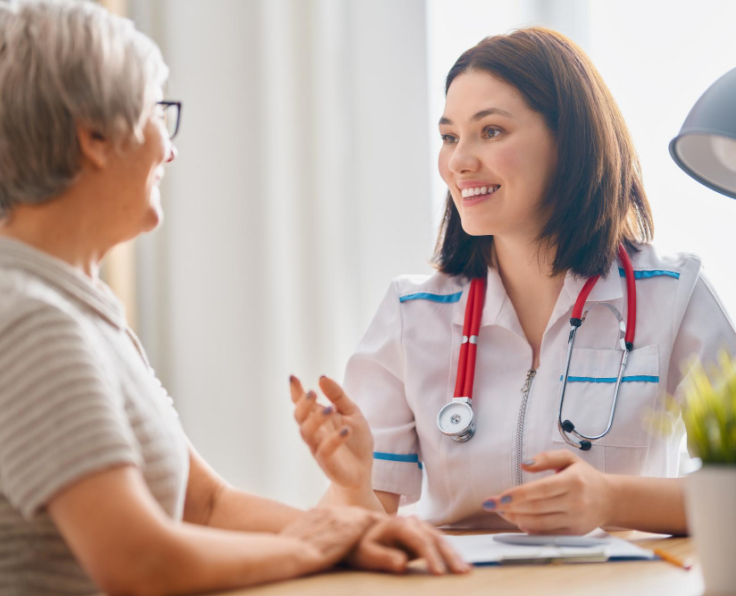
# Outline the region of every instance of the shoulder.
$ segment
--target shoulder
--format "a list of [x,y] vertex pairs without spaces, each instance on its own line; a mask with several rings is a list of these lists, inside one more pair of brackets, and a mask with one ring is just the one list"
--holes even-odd
[[452,277],[440,272],[436,272],[430,275],[403,275],[393,279],[391,285],[394,295],[394,299],[403,304],[409,302],[420,300],[441,303],[453,303],[459,301],[463,291],[463,278]]
[[637,279],[657,277],[667,277],[688,282],[692,279],[694,284],[702,268],[702,261],[696,254],[681,252],[670,254],[661,254],[653,244],[639,245],[639,252],[631,257],[632,263]]
[[658,285],[647,284],[640,286],[645,292],[648,287],[658,295],[670,295],[673,305],[673,321],[676,328],[689,309],[715,316],[715,311],[720,311],[727,318],[727,312],[713,286],[707,277],[701,258],[693,253],[684,252],[667,255],[660,255],[653,245],[642,245],[640,253],[631,258],[637,279],[652,277],[674,280],[670,282],[662,282]]
[[21,270],[9,269],[0,269],[0,336],[12,328],[25,328],[37,334],[52,334],[56,331],[78,329],[81,333],[83,315],[78,306],[67,296],[41,279]]
[[651,280],[653,281],[641,284],[641,289],[644,293],[651,291],[657,294],[661,292],[674,296],[679,304],[684,306],[689,302],[695,287],[706,283],[703,274],[703,265],[700,257],[692,253],[682,252],[667,254],[661,254],[653,244],[640,245],[640,252],[631,258],[636,280]]

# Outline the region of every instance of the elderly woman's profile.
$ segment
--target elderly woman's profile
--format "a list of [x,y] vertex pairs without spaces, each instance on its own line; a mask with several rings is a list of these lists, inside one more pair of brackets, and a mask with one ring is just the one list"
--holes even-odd
[[163,216],[158,187],[166,167],[178,155],[170,137],[177,131],[180,103],[162,96],[168,70],[156,45],[125,19],[114,16],[96,4],[79,1],[0,2],[0,592],[4,595],[53,594],[180,594],[251,585],[318,572],[341,562],[363,569],[400,572],[411,558],[425,558],[431,573],[466,571],[467,567],[432,528],[414,519],[392,519],[356,508],[336,507],[303,511],[235,489],[213,471],[190,445],[170,399],[149,364],[142,346],[127,325],[122,305],[97,275],[101,260],[114,246],[156,228]]

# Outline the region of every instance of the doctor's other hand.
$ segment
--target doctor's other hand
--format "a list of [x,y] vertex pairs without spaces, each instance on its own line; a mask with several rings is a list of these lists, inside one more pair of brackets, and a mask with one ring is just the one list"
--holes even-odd
[[318,404],[314,391],[305,392],[300,381],[293,375],[290,379],[291,396],[295,406],[294,416],[300,428],[301,435],[318,463],[333,485],[349,491],[361,491],[370,490],[372,478],[373,452],[373,438],[368,424],[359,408],[348,397],[339,384],[325,376],[321,377],[319,382],[320,388],[332,404],[328,407]]
[[487,511],[497,513],[523,531],[532,534],[571,534],[582,535],[607,524],[611,517],[613,493],[608,477],[567,449],[540,453],[531,460],[522,463],[522,470],[532,473],[555,469],[556,474],[515,487],[486,499],[482,507]]
[[445,540],[438,530],[414,517],[395,517],[389,518],[377,513],[378,521],[367,530],[356,547],[345,561],[351,567],[364,570],[400,573],[404,572],[409,561],[415,559],[424,559],[431,574],[436,575],[447,573],[467,573],[472,569]]

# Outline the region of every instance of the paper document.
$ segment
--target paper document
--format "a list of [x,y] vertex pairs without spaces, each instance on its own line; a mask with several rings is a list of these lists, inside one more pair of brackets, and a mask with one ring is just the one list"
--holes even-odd
[[595,562],[637,560],[657,560],[656,556],[653,552],[639,547],[625,540],[611,536],[600,530],[587,534],[588,537],[597,539],[598,544],[590,546],[562,546],[533,544],[529,545],[509,544],[495,540],[493,536],[505,536],[509,534],[485,534],[456,536],[448,535],[444,536],[466,561],[475,565],[526,564],[568,562]]

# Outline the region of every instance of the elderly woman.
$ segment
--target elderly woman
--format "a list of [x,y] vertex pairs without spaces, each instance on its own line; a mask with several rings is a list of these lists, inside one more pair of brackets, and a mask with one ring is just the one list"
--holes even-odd
[[177,103],[161,101],[167,69],[155,44],[125,20],[87,2],[22,2],[12,8],[0,2],[0,388],[0,593],[7,594],[90,594],[103,590],[113,594],[177,594],[250,585],[321,571],[341,561],[366,569],[401,571],[410,557],[424,557],[433,573],[467,569],[434,530],[415,520],[393,520],[354,508],[323,509],[304,512],[232,488],[209,468],[187,440],[170,399],[154,375],[141,346],[127,325],[121,304],[97,277],[101,259],[114,246],[155,228],[162,218],[159,188],[165,165],[177,157],[170,136],[178,124]]

